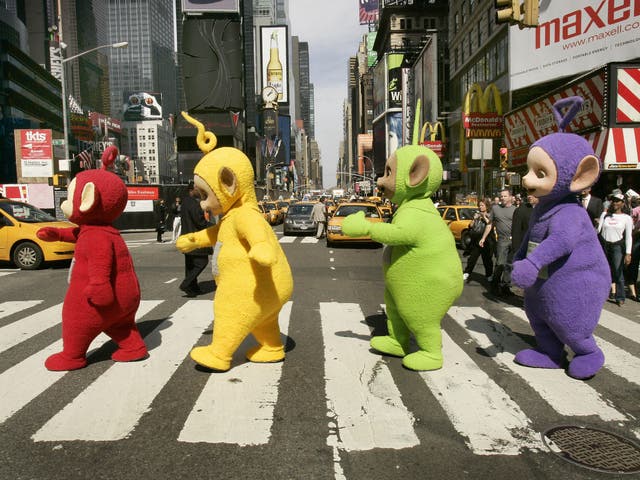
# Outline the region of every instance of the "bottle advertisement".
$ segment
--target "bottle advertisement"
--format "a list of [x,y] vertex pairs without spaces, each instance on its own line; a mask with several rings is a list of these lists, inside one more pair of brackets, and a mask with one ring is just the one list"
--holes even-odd
[[277,103],[282,104],[289,103],[288,94],[288,31],[287,26],[261,26],[261,69],[262,89],[269,86],[274,88],[278,92]]

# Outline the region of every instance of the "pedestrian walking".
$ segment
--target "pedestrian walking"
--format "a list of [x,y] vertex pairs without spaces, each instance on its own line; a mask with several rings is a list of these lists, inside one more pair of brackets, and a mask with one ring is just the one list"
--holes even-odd
[[631,196],[631,202],[632,210],[631,214],[632,222],[632,244],[631,261],[627,267],[625,276],[629,291],[629,298],[635,301],[639,301],[636,287],[638,279],[638,273],[640,266],[640,196]]
[[603,203],[601,199],[591,194],[591,188],[588,188],[580,192],[580,199],[581,203],[586,210],[593,224],[596,229],[600,217],[604,209]]
[[610,198],[609,208],[600,216],[598,231],[602,238],[604,249],[609,265],[612,279],[611,290],[609,298],[619,306],[623,305],[625,301],[624,267],[631,263],[632,239],[632,220],[630,215],[623,213],[624,197],[623,193],[614,193]]
[[492,293],[506,295],[510,294],[510,272],[513,254],[511,246],[511,239],[513,214],[515,210],[513,204],[513,197],[509,189],[503,189],[500,193],[500,203],[491,209],[491,224],[487,226],[479,243],[482,247],[491,233],[494,229],[496,236],[495,267],[491,287]]
[[167,209],[165,203],[163,199],[161,199],[158,204],[156,210],[156,222],[157,242],[162,244],[163,240],[163,234],[165,230],[166,226],[167,214]]
[[176,239],[180,236],[181,232],[181,211],[182,205],[180,197],[176,197],[174,203],[171,208],[171,213],[173,217],[172,230],[172,242],[175,243]]
[[[185,262],[185,278],[178,287],[190,297],[196,296],[202,293],[198,285],[198,277],[208,264],[208,258],[213,252],[211,247],[206,247],[193,250],[184,254]],[[188,187],[188,195],[183,199],[181,210],[181,225],[182,235],[199,231],[210,226],[205,217],[199,203],[199,194],[192,181]]]
[[490,225],[491,219],[490,215],[491,211],[491,201],[488,197],[477,202],[479,211],[474,215],[473,221],[470,227],[470,243],[468,247],[469,254],[463,275],[463,279],[468,283],[470,280],[470,276],[474,269],[478,259],[481,255],[483,263],[486,278],[491,283],[493,272],[493,236],[489,235],[481,247],[479,242],[482,238],[487,226]]
[[317,224],[316,238],[319,239],[325,237],[326,219],[327,214],[325,206],[325,200],[322,196],[314,206],[311,213],[311,219]]

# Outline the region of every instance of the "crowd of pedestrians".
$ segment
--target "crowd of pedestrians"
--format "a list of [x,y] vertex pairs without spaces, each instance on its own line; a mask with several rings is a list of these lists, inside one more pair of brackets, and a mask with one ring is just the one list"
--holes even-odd
[[[470,241],[463,255],[468,256],[463,279],[469,284],[478,260],[482,258],[485,277],[489,284],[489,291],[496,296],[508,296],[512,294],[510,279],[512,258],[519,249],[528,247],[522,245],[529,223],[532,211],[538,203],[538,198],[530,195],[523,196],[515,195],[508,189],[503,189],[497,197],[481,199],[478,203],[478,211],[469,227]],[[609,299],[621,307],[627,299],[640,302],[637,289],[638,275],[640,264],[640,195],[631,189],[624,194],[620,189],[615,189],[603,200],[592,194],[589,188],[579,194],[578,200],[586,210],[598,235],[609,264],[612,281]]]

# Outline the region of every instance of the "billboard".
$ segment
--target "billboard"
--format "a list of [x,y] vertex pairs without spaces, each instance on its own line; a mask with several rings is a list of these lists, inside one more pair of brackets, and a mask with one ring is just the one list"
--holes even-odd
[[378,0],[359,0],[359,24],[362,25],[375,23],[379,17],[379,9]]
[[153,120],[162,119],[162,93],[133,92],[124,94],[123,115],[123,120],[128,121]]
[[606,63],[614,61],[625,61],[638,58],[640,49],[640,9],[637,2],[605,0],[576,0],[570,1],[541,2],[539,12],[539,27],[520,29],[515,26],[509,27],[509,56],[511,89],[515,90],[547,81],[588,71]]
[[22,178],[47,177],[52,176],[54,172],[52,138],[52,131],[48,129],[18,129],[14,138],[16,151],[20,160],[21,169],[18,176]]
[[182,0],[182,12],[186,14],[218,13],[239,13],[239,0]]
[[263,89],[268,86],[274,87],[278,93],[277,103],[282,104],[289,103],[288,78],[288,30],[287,26],[282,25],[280,26],[260,26],[260,35],[261,67],[261,84]]

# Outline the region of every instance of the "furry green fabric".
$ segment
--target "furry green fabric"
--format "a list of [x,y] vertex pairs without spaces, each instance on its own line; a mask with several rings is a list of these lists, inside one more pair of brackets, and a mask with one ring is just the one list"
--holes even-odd
[[[452,234],[435,207],[430,197],[439,187],[442,179],[442,166],[440,160],[434,152],[423,146],[412,145],[400,148],[395,154],[395,189],[391,200],[399,205],[391,223],[370,224],[361,213],[348,216],[344,221],[342,227],[344,233],[349,236],[370,235],[372,239],[386,245],[383,256],[383,263],[385,279],[385,300],[389,335],[373,337],[371,346],[382,353],[403,357],[403,366],[413,370],[433,370],[441,368],[443,363],[440,324],[443,317],[461,293],[463,286],[462,267]],[[425,155],[428,162],[428,172],[425,178],[412,185],[411,173],[420,157],[424,160]],[[409,352],[409,340],[412,333],[420,350],[413,353]],[[387,176],[377,182],[383,184]]]

